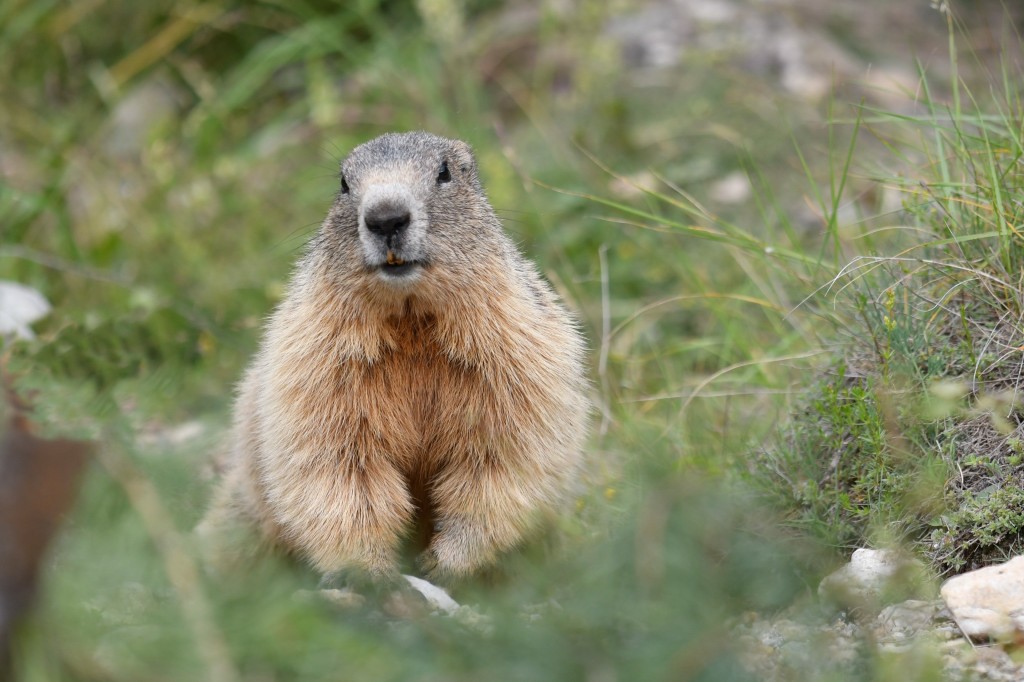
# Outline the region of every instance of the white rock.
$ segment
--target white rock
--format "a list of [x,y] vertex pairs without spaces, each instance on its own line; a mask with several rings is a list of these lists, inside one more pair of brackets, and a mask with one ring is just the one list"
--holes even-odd
[[875,550],[860,548],[853,553],[850,563],[826,577],[819,586],[819,596],[847,608],[880,609],[884,598],[900,595],[904,598],[920,590],[921,565],[906,555],[893,550]]
[[47,315],[51,309],[49,302],[41,293],[30,287],[12,281],[0,281],[0,337],[12,334],[17,337],[31,339],[34,335],[29,325]]
[[200,420],[193,420],[170,426],[159,425],[140,434],[138,439],[140,443],[149,446],[157,445],[172,446],[183,445],[204,435],[206,431],[205,425]]
[[961,630],[971,639],[984,639],[1005,640],[1024,632],[1024,554],[1000,565],[985,567],[950,579],[941,586],[941,595]]
[[733,171],[712,184],[709,189],[709,195],[713,200],[725,204],[739,204],[749,199],[752,193],[752,188],[747,174],[741,171]]
[[403,575],[407,582],[423,596],[432,607],[448,614],[453,614],[459,611],[460,605],[443,589],[423,579],[409,575]]

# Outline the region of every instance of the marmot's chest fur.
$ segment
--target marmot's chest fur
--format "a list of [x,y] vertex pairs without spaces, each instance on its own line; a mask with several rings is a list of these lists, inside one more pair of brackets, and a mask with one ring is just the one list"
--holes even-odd
[[[292,452],[299,449],[335,462],[341,467],[372,464],[376,460],[393,462],[408,477],[428,475],[455,446],[478,440],[483,446],[496,427],[483,421],[496,416],[491,409],[498,400],[479,369],[452,358],[436,337],[436,317],[408,315],[388,318],[384,323],[388,341],[377,357],[337,361],[337,353],[327,344],[319,358],[304,359],[307,369],[319,363],[326,378],[316,382],[318,390],[311,390],[308,384],[296,386],[282,376],[281,384],[275,384],[272,373],[270,391],[279,390],[283,404],[271,408],[279,414],[288,414]],[[294,457],[280,466],[299,465]]]
[[544,281],[505,235],[480,186],[472,153],[466,144],[421,133],[382,136],[354,150],[342,165],[341,190],[328,216],[294,275],[287,295],[269,321],[264,341],[240,388],[235,414],[233,462],[201,531],[226,553],[252,554],[221,538],[239,526],[257,529],[267,545],[285,547],[326,572],[360,569],[377,575],[395,572],[398,545],[416,526],[426,537],[422,565],[436,579],[456,579],[484,568],[516,544],[567,497],[578,471],[588,412],[583,342],[573,320]]

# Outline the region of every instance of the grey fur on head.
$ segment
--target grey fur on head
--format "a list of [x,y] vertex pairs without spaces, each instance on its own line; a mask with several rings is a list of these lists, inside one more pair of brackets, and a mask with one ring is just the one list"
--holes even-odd
[[[443,138],[424,132],[387,133],[355,148],[341,164],[341,185],[329,223],[342,251],[361,254],[363,267],[379,274],[382,280],[394,286],[405,287],[419,280],[423,271],[435,264],[456,266],[473,257],[472,250],[479,240],[468,234],[464,240],[457,232],[467,224],[500,230],[500,224],[487,204],[478,200],[484,196],[472,150],[465,142]],[[427,232],[449,231],[451,239],[428,240]],[[358,239],[358,248],[354,248],[353,238]]]

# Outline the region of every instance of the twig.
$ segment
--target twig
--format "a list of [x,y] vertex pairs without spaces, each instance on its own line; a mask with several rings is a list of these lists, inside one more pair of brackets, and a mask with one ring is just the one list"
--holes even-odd
[[103,466],[122,487],[142,520],[164,562],[166,573],[181,601],[185,618],[192,631],[200,654],[208,670],[206,678],[215,682],[234,682],[241,679],[231,659],[227,643],[215,622],[209,602],[202,590],[199,570],[194,559],[185,548],[185,544],[170,515],[164,507],[154,486],[127,456],[112,447],[98,448],[97,458]]
[[611,323],[609,281],[607,262],[607,245],[603,243],[599,249],[599,255],[601,290],[602,329],[598,368],[598,374],[601,382],[602,396],[602,417],[599,431],[602,436],[606,434],[611,420],[609,412],[610,408],[609,396],[610,390],[607,374],[607,364],[611,333]]

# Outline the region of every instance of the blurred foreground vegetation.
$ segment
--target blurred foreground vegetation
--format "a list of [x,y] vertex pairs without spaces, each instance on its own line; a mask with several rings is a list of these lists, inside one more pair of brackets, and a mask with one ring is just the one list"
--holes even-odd
[[[800,607],[848,548],[866,544],[908,544],[942,574],[993,561],[1020,547],[1024,458],[1015,398],[1020,340],[1024,124],[1020,101],[1019,43],[1006,43],[1002,60],[980,57],[948,16],[925,6],[923,32],[958,59],[920,65],[898,106],[844,81],[822,99],[793,93],[726,52],[691,52],[675,67],[632,66],[615,32],[638,8],[590,3],[406,2],[160,2],[12,0],[0,8],[0,277],[37,287],[56,305],[33,341],[12,346],[9,360],[48,430],[101,439],[102,450],[52,560],[39,615],[23,638],[18,665],[24,680],[231,679],[758,679],[742,667],[729,627],[746,612]],[[581,318],[592,345],[596,411],[586,483],[550,554],[514,559],[507,583],[457,595],[488,617],[484,625],[437,617],[397,622],[300,597],[316,580],[295,566],[261,565],[226,588],[180,577],[191,558],[189,534],[205,507],[232,390],[304,242],[314,232],[337,188],[337,163],[352,146],[383,131],[422,128],[472,142],[492,204]],[[855,675],[908,679],[869,650]],[[850,679],[811,664],[796,677]],[[830,29],[837,42],[858,40]]]

